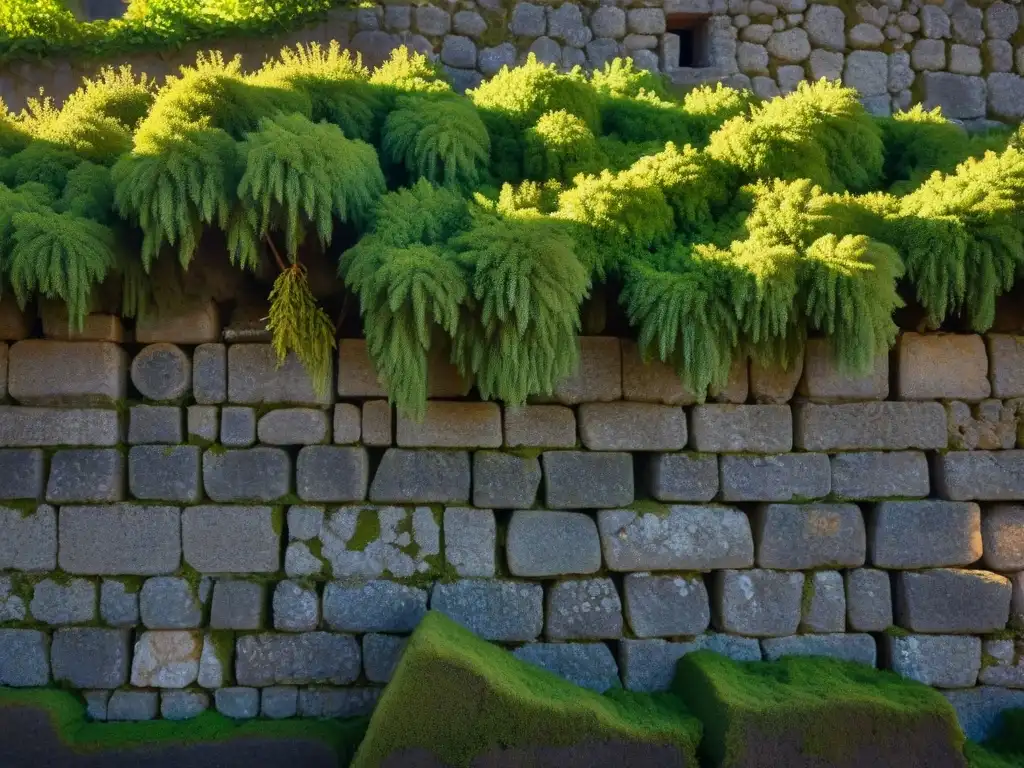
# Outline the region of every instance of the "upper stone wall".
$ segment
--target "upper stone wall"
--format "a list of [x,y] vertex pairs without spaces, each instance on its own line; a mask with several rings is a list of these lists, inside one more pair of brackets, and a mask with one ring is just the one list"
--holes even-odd
[[[792,91],[802,79],[834,78],[860,90],[870,111],[883,115],[921,101],[928,107],[941,106],[948,117],[966,121],[989,119],[1019,121],[1024,115],[1024,38],[1019,0],[881,0],[817,3],[802,0],[611,0],[607,2],[504,2],[500,0],[464,0],[446,5],[404,4],[400,1],[332,12],[325,21],[281,37],[218,41],[171,52],[134,54],[127,57],[133,67],[161,79],[192,60],[198,50],[213,47],[242,55],[247,67],[255,67],[288,43],[336,41],[362,54],[369,65],[380,63],[392,49],[402,44],[440,59],[460,89],[475,86],[481,79],[534,53],[543,61],[564,66],[598,67],[616,56],[630,55],[639,66],[664,71],[680,86],[716,80],[770,97]],[[58,102],[101,66],[123,62],[50,60],[10,64],[0,70],[0,95],[16,110],[43,87]]]

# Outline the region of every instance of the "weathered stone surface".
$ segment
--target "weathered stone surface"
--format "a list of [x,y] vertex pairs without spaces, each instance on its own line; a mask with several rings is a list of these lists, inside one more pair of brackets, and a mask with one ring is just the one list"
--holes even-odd
[[469,455],[463,451],[421,450],[395,449],[386,450],[370,485],[370,499],[375,502],[394,503],[464,503],[469,501],[471,480]]
[[445,35],[441,52],[441,60],[450,67],[475,68],[477,59],[477,51],[476,44],[468,37],[460,35]]
[[[379,381],[375,370],[367,354],[365,339],[341,339],[338,344],[339,354],[338,379],[338,395],[344,398],[361,397],[386,397],[387,392]],[[430,358],[428,369],[427,396],[434,398],[463,397],[469,390],[471,384],[461,377],[453,364],[435,355]],[[541,13],[543,18],[543,7]]]
[[274,628],[281,631],[303,632],[315,630],[319,626],[321,616],[319,596],[314,588],[304,586],[296,581],[282,581],[277,584],[273,596],[273,614]]
[[379,580],[358,585],[341,582],[329,582],[325,588],[323,598],[323,619],[329,629],[359,633],[366,632],[411,632],[427,612],[427,591],[389,581]]
[[29,336],[32,330],[29,318],[16,302],[7,300],[0,305],[0,340],[7,341],[18,341]]
[[495,573],[496,542],[497,536],[495,517],[491,510],[460,507],[450,507],[445,510],[444,517],[445,558],[460,577],[493,577]]
[[305,501],[359,501],[365,499],[369,480],[369,462],[366,449],[361,447],[308,446],[300,449],[297,460],[296,488],[299,498]]
[[859,376],[850,375],[841,371],[835,361],[833,351],[824,339],[809,339],[806,346],[804,367],[798,390],[801,395],[813,401],[830,402],[849,400],[883,400],[887,397],[889,388],[889,363],[888,356],[882,355],[876,358],[873,370],[870,374]]
[[774,32],[767,42],[766,47],[769,53],[777,60],[784,63],[798,63],[803,61],[810,55],[811,47],[807,33],[802,28],[793,28],[783,31]]
[[186,408],[187,436],[189,443],[196,442],[202,445],[208,445],[217,442],[219,435],[220,414],[217,406],[193,405]]
[[0,629],[0,686],[29,687],[44,686],[49,683],[50,639],[45,633],[33,630],[11,629]]
[[628,340],[623,340],[621,353],[622,375],[622,395],[626,400],[661,403],[672,405],[688,405],[696,402],[695,395],[685,390],[678,375],[672,367],[657,360],[644,361],[636,343]]
[[[954,73],[970,75],[980,75],[983,69],[980,49],[969,45],[952,44],[950,48],[948,70]],[[991,90],[988,98],[992,99]]]
[[759,661],[763,657],[758,639],[722,634],[710,633],[698,636],[694,640],[685,642],[671,642],[661,639],[644,640],[624,639],[619,642],[619,659],[624,687],[629,690],[649,692],[664,691],[669,689],[674,678],[677,660],[686,654],[701,650],[710,650],[738,661]]
[[1008,120],[1017,121],[1024,117],[1024,77],[1004,72],[993,72],[987,76],[988,100],[989,112],[996,117]]
[[1024,499],[1024,474],[1020,471],[1024,463],[1024,450],[1008,450],[991,452],[981,451],[953,451],[935,456],[933,467],[935,489],[940,497],[953,500],[1009,501]]
[[439,582],[434,585],[430,602],[432,610],[438,610],[487,640],[508,642],[529,641],[536,639],[542,631],[544,618],[543,589],[540,584],[493,580],[472,579],[447,583]]
[[312,381],[305,369],[294,355],[290,354],[283,365],[278,366],[276,355],[269,344],[233,344],[228,349],[228,399],[234,403],[253,405],[257,404],[328,405],[331,401],[330,392],[319,394],[314,390]]
[[380,695],[381,689],[364,687],[339,689],[328,688],[304,689],[299,690],[298,712],[301,717],[312,718],[340,718],[365,717],[371,714]]
[[924,97],[922,103],[926,109],[941,107],[944,116],[951,119],[970,119],[984,117],[986,113],[986,81],[980,77],[960,75],[943,72],[926,72],[920,76]]
[[96,620],[97,596],[96,584],[85,579],[77,578],[61,584],[49,578],[36,584],[29,608],[32,616],[37,621],[52,625],[65,625],[89,623]]
[[192,365],[192,384],[193,396],[198,404],[218,404],[227,400],[227,347],[222,344],[201,344],[194,350]]
[[150,501],[169,501],[185,503],[198,502],[202,496],[200,478],[200,450],[199,446],[179,445],[141,445],[130,448],[128,460],[128,478],[129,490],[135,498]]
[[[15,592],[15,579],[8,575],[0,576],[0,622],[17,622],[24,621],[27,616],[26,599]],[[24,584],[19,577],[18,581],[19,585]]]
[[432,572],[440,552],[440,521],[429,507],[406,508],[353,506],[339,508],[330,515],[321,533],[321,557],[329,563],[335,578],[353,578],[374,579],[389,575],[396,578],[405,578]]
[[202,573],[271,573],[280,568],[280,523],[275,523],[274,509],[266,506],[228,506],[206,505],[186,508],[181,517],[182,546],[185,562]]
[[820,656],[875,666],[877,654],[875,640],[868,634],[834,634],[802,635],[763,639],[761,644],[766,660],[773,661],[785,656]]
[[946,45],[942,40],[923,39],[916,42],[911,52],[911,63],[913,68],[918,71],[938,71],[946,68]]
[[754,548],[749,521],[741,510],[724,506],[671,506],[666,508],[667,514],[646,513],[625,509],[601,510],[598,514],[598,523],[606,564],[611,570],[626,571],[669,570],[708,570],[731,567],[742,568],[753,565]]
[[249,449],[219,451],[207,450],[203,456],[203,484],[210,499],[219,502],[272,501],[287,495],[291,489],[291,461],[287,452],[279,448],[257,447]]
[[282,719],[295,717],[298,711],[298,689],[293,686],[273,686],[262,689],[260,714],[265,718],[274,719]]
[[642,34],[660,34],[666,31],[665,11],[660,8],[635,8],[627,12],[628,27],[631,32]]
[[863,519],[859,508],[853,504],[769,504],[759,508],[755,517],[754,536],[757,543],[757,562],[760,567],[789,570],[811,569],[825,567],[858,567],[865,563],[866,537]]
[[[844,85],[855,88],[865,97],[887,95],[888,73],[888,60],[885,52],[877,51],[856,50],[846,56],[843,78]],[[879,30],[878,36],[882,37]],[[858,25],[862,27],[867,25]]]
[[981,666],[981,640],[976,637],[940,635],[924,635],[913,634],[905,636],[885,637],[885,648],[889,668],[901,676],[929,685],[941,688],[966,688],[975,685]]
[[183,441],[183,413],[180,408],[173,406],[133,406],[130,411],[128,441],[133,444],[149,443],[158,444],[176,444]]
[[358,678],[361,668],[361,654],[359,644],[352,636],[325,632],[309,632],[297,634],[253,634],[239,637],[236,646],[235,678],[239,685],[254,686],[324,684],[346,685]]
[[233,654],[233,641],[229,638],[232,636],[214,635],[208,632],[204,637],[200,660],[197,683],[204,688],[213,689],[221,687],[230,676],[230,667]]
[[127,684],[130,658],[129,635],[128,630],[86,628],[58,629],[54,634],[50,654],[53,676],[56,683],[66,683],[75,688],[86,689],[93,688],[111,689]]
[[251,719],[257,717],[260,711],[260,691],[254,688],[238,687],[231,687],[227,688],[221,688],[215,691],[215,705],[218,713],[233,719]]
[[107,706],[107,720],[113,722],[148,721],[156,718],[159,710],[159,696],[157,692],[120,690],[112,693]]
[[546,501],[548,507],[570,509],[631,504],[634,497],[633,464],[631,455],[627,453],[595,453],[575,451],[550,451],[543,454],[542,461],[545,478]]
[[597,68],[605,66],[604,65],[620,55],[621,49],[618,41],[610,38],[596,38],[586,45],[586,53],[588,62],[592,68]]
[[1024,571],[1024,505],[997,504],[987,509],[981,519],[983,562],[986,567],[996,571],[1007,572]]
[[193,719],[208,709],[210,704],[209,695],[199,691],[190,691],[170,690],[160,694],[160,715],[164,720],[180,721]]
[[580,361],[576,372],[556,384],[554,399],[561,403],[570,405],[588,402],[604,402],[621,399],[623,395],[623,379],[620,340],[616,338],[604,337],[579,337]]
[[[333,443],[338,444],[350,444],[359,442],[361,435],[361,422],[362,416],[358,405],[347,403],[335,404],[333,415]],[[304,436],[307,441],[312,437],[319,434],[318,428],[304,429],[295,436]],[[327,424],[325,414],[323,424],[323,439],[310,442],[321,442],[326,440]],[[390,419],[390,409],[387,415]],[[314,417],[304,417],[312,420]],[[387,434],[390,438],[390,428]]]
[[467,35],[471,37],[478,37],[484,33],[487,28],[487,24],[483,17],[478,13],[474,11],[459,11],[454,14],[453,19],[453,30],[460,35]]
[[718,461],[717,456],[691,453],[676,453],[672,454],[654,454],[648,459],[647,488],[653,498],[663,502],[681,501],[698,502],[706,502],[711,500],[717,495],[719,484]]
[[929,473],[927,459],[923,453],[914,451],[900,452],[881,452],[841,453],[832,457],[832,493],[839,498],[864,499],[898,497],[910,498],[927,496],[930,489]]
[[397,424],[397,444],[403,447],[412,448],[434,447],[445,448],[496,448],[502,445],[501,411],[497,403],[477,403],[434,401],[428,403],[424,418],[418,421],[399,412]]
[[1011,596],[1011,585],[1008,579],[986,571],[949,569],[934,569],[918,572],[902,572],[897,575],[895,583],[895,617],[899,625],[916,632],[981,633],[1005,629],[1008,622]]
[[255,444],[257,437],[257,422],[255,409],[250,407],[226,406],[221,409],[220,442],[223,446],[231,448],[246,448]]
[[451,29],[451,18],[446,10],[432,6],[422,6],[415,9],[414,15],[416,30],[426,35],[446,35]]
[[40,340],[24,340],[11,346],[8,355],[8,394],[20,403],[28,405],[98,405],[118,402],[125,398],[127,391],[128,358],[126,353],[119,345],[108,342],[71,342]]
[[788,452],[792,447],[792,420],[789,405],[699,405],[694,407],[691,415],[692,433],[692,447],[699,451],[724,453],[733,452],[772,453]]
[[64,506],[61,510],[59,524],[59,567],[68,573],[88,575],[155,575],[173,573],[179,566],[181,558],[180,513],[177,507],[119,504],[106,506]]
[[550,588],[547,593],[545,634],[549,640],[572,640],[614,638],[621,637],[623,628],[622,607],[617,590],[611,579],[603,578],[560,581]]
[[528,405],[517,407],[505,407],[504,414],[505,446],[512,448],[523,447],[570,448],[576,446],[576,420],[574,412],[568,407],[556,405]]
[[126,584],[116,580],[106,579],[101,583],[100,596],[100,617],[106,624],[116,627],[129,627],[138,624],[140,620],[139,601],[138,591],[130,591]]
[[811,4],[805,15],[804,24],[811,43],[816,48],[820,47],[836,51],[843,51],[846,43],[845,26],[845,15],[840,7],[820,4]]
[[374,634],[364,634],[362,646],[364,669],[367,680],[377,683],[385,683],[389,682],[407,643],[407,638],[392,635]]
[[183,578],[171,577],[158,577],[145,580],[140,593],[140,612],[143,624],[150,629],[186,629],[199,627],[203,621],[202,606],[193,586]]
[[685,446],[687,438],[686,417],[681,408],[654,404],[621,402],[617,403],[585,403],[579,407],[579,429],[582,442],[588,449],[605,451],[616,450],[679,450]]
[[264,627],[264,607],[266,600],[266,592],[263,584],[239,580],[219,579],[214,585],[209,624],[212,629],[248,630],[257,630]]
[[870,518],[870,547],[872,564],[881,568],[910,569],[947,566],[968,565],[978,560],[982,552],[982,540],[980,524],[980,510],[977,504],[926,500],[901,502],[882,502],[875,507]]
[[593,10],[590,19],[590,26],[596,37],[615,38],[625,37],[626,31],[626,14],[623,9],[612,6],[602,6]]
[[293,506],[288,509],[287,519],[288,535],[290,540],[297,540],[306,541],[318,537],[321,532],[324,519],[324,508],[315,506]]
[[[803,371],[803,351],[796,360],[792,361],[788,370],[778,365],[765,365],[751,358],[749,369],[750,394],[758,404],[786,404],[792,399]],[[813,71],[816,58],[834,55],[824,51],[818,51],[818,56],[812,51],[811,66]],[[819,79],[826,75],[819,73],[814,79]]]
[[884,571],[865,568],[846,571],[845,577],[847,616],[847,623],[850,630],[868,632],[880,632],[891,626],[893,621],[893,607],[889,575]]
[[392,407],[386,400],[376,400],[363,403],[362,418],[361,439],[364,445],[372,447],[384,447],[392,445]]
[[608,646],[602,643],[529,643],[512,652],[515,657],[544,669],[577,685],[602,693],[612,688],[618,688],[620,684],[617,664]]
[[1024,688],[1024,662],[1017,652],[1014,640],[1010,639],[1000,639],[996,640],[985,640],[983,644],[983,657],[987,663],[984,663],[979,675],[979,683],[983,685],[995,685],[1013,688]]
[[191,388],[192,376],[192,364],[187,354],[176,345],[160,343],[147,346],[132,359],[130,373],[132,383],[144,399],[156,401],[177,401],[184,397]]
[[707,590],[701,578],[671,575],[660,576],[643,573],[631,573],[624,578],[624,596],[625,616],[636,637],[666,637],[684,635],[698,635],[706,631],[710,623],[710,604]]
[[601,547],[597,529],[592,517],[583,513],[536,510],[516,511],[512,516],[506,536],[506,553],[510,574],[522,577],[546,577],[570,574],[585,574],[597,572],[601,565]]
[[[312,445],[327,442],[329,427],[327,414],[323,410],[311,408],[291,408],[271,411],[260,418],[258,425],[258,438],[261,443],[272,445]],[[348,423],[354,423],[356,434],[354,440],[344,440],[344,442],[354,442],[358,440],[359,426],[358,407],[350,405],[338,405],[335,409],[348,408],[350,417],[354,414],[354,421],[351,417]]]
[[984,24],[986,35],[990,38],[1001,40],[1009,40],[1017,30],[1020,22],[1019,14],[1014,5],[1000,1],[990,5],[985,9]]
[[804,578],[802,573],[754,569],[745,571],[723,570],[714,572],[712,600],[712,611],[716,628],[722,631],[743,635],[767,637],[793,635],[797,630],[801,616],[801,601]]
[[738,455],[722,455],[719,460],[722,499],[726,501],[777,501],[781,502],[825,497],[829,492],[831,480],[829,460],[827,454],[811,453],[794,453],[759,457]]
[[740,42],[737,47],[737,61],[740,71],[753,75],[767,75],[769,71],[769,54],[763,45],[749,42]]
[[178,631],[143,632],[135,645],[131,671],[131,684],[137,687],[182,689],[192,684],[197,680],[202,642],[201,636],[198,632]]
[[794,444],[796,448],[811,451],[945,449],[948,440],[945,411],[940,403],[879,402],[824,405],[805,403],[794,407]]
[[1009,690],[1005,688],[989,686],[980,686],[964,690],[955,690],[943,691],[943,695],[947,698],[956,711],[959,722],[967,738],[977,742],[982,742],[995,735],[1002,720],[1001,713],[1007,710],[1024,708],[1024,691]]
[[1,449],[0,454],[0,498],[12,500],[25,499],[38,499],[42,496],[45,483],[45,473],[44,458],[42,450],[24,449]]
[[520,456],[491,451],[476,451],[473,457],[473,504],[478,507],[507,509],[512,508],[528,508],[534,506],[542,475],[538,458]]
[[957,399],[970,401],[989,398],[988,361],[984,343],[980,335],[920,334],[907,332],[901,335],[898,345],[897,393],[902,400]]
[[57,520],[56,511],[48,505],[40,505],[35,512],[26,514],[20,509],[0,507],[0,570],[37,571],[49,571],[55,569],[57,557]]
[[174,312],[159,313],[157,312],[147,313],[137,319],[135,333],[136,342],[146,344],[161,342],[189,345],[202,344],[219,340],[221,328],[219,314],[213,301],[194,301]]
[[486,76],[494,75],[504,67],[515,67],[516,49],[512,43],[503,43],[497,46],[481,49],[478,55],[478,68],[481,73]]
[[1024,397],[1024,336],[1000,334],[991,334],[986,337],[989,363],[989,376],[991,381],[993,397],[1001,398]]
[[[51,457],[49,479],[46,488],[47,501],[60,504],[72,502],[116,502],[124,499],[125,463],[123,454],[117,449],[70,449],[57,452]],[[3,463],[4,451],[0,451],[0,465]],[[4,469],[0,466],[0,476]]]
[[983,59],[990,71],[999,72],[1009,72],[1013,70],[1014,58],[1013,46],[1006,40],[990,39],[985,41],[983,48]]
[[119,416],[117,410],[92,408],[76,409],[20,407],[16,406],[0,406],[0,446],[8,447],[61,446],[115,446],[122,440]]

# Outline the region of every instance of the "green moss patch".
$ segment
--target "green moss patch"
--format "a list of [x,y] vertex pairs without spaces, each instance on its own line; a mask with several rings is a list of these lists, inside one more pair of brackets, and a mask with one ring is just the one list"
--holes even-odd
[[604,696],[576,686],[516,658],[500,648],[482,640],[439,613],[431,612],[419,625],[377,707],[364,740],[354,760],[353,768],[403,765],[414,753],[426,751],[449,766],[469,766],[476,758],[501,750],[515,750],[523,758],[517,764],[532,765],[540,752],[579,755],[581,750],[611,750],[616,754],[633,751],[647,755],[658,752],[657,765],[695,766],[701,727],[672,695],[643,695],[620,691]]

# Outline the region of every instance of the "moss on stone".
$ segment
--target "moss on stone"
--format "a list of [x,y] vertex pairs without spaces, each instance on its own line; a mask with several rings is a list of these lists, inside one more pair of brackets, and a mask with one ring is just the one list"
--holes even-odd
[[371,509],[363,509],[358,512],[357,523],[353,535],[345,547],[350,551],[359,552],[364,551],[370,543],[378,540],[382,534],[378,512]]
[[626,508],[640,515],[645,515],[649,514],[662,518],[668,517],[671,512],[670,505],[651,500],[636,500]]

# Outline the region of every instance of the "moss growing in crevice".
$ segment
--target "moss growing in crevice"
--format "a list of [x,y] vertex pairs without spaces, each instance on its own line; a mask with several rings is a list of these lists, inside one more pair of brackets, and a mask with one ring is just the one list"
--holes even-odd
[[347,550],[355,552],[362,552],[373,542],[378,540],[381,535],[381,529],[378,511],[371,509],[361,509],[358,513],[357,521],[354,533],[346,545]]

